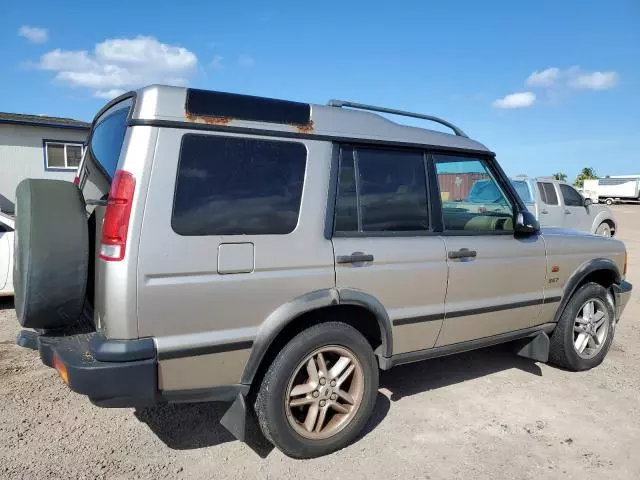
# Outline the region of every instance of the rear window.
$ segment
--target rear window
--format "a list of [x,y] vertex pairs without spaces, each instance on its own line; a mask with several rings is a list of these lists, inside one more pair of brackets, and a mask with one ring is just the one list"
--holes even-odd
[[90,143],[92,157],[94,161],[107,176],[110,181],[113,178],[123,144],[127,126],[127,118],[131,105],[131,101],[126,101],[116,106],[102,118],[92,132]]
[[523,180],[512,180],[511,182],[513,186],[517,193],[523,201],[525,203],[534,203],[527,182]]
[[171,223],[173,230],[180,235],[191,236],[213,235],[290,234],[297,226],[306,166],[306,147],[300,143],[193,134],[185,134],[182,140]]

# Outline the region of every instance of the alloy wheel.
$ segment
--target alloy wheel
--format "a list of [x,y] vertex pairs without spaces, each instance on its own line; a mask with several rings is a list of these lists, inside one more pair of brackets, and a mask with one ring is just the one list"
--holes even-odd
[[578,355],[583,358],[592,358],[600,352],[606,340],[610,329],[614,327],[611,322],[606,308],[603,302],[598,299],[591,299],[583,304],[579,311],[574,323],[574,348]]
[[325,439],[335,435],[346,427],[354,418],[360,406],[363,397],[365,380],[362,365],[353,352],[342,346],[331,345],[317,349],[298,364],[289,382],[285,399],[285,408],[287,419],[291,427],[300,435],[309,439]]

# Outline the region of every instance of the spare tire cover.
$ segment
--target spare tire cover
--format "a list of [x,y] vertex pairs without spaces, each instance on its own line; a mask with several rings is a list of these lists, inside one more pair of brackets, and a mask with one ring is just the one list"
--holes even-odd
[[81,315],[86,291],[89,257],[88,225],[84,199],[78,187],[71,182],[58,180],[26,179],[19,184],[16,191],[16,220],[14,272],[15,304],[16,314],[21,325],[32,328],[55,329],[75,324]]

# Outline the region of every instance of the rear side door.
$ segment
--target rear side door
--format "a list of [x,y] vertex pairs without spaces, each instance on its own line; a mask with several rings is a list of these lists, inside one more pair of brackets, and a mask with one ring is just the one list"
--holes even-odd
[[336,283],[342,298],[345,291],[359,292],[380,302],[390,317],[393,330],[393,355],[433,347],[442,325],[447,278],[444,240],[433,231],[429,206],[425,155],[420,151],[369,148],[344,146],[340,151],[338,185],[332,238],[334,248],[336,268]]
[[584,199],[576,189],[566,184],[559,184],[560,190],[564,204],[565,225],[566,227],[584,231],[591,232],[592,224],[592,219],[589,214],[588,210],[584,205]]
[[443,201],[442,215],[443,235],[446,246],[449,274],[445,305],[445,321],[435,346],[442,346],[477,339],[528,328],[538,323],[544,296],[544,285],[546,273],[546,253],[542,237],[536,234],[525,238],[515,237],[513,224],[514,208],[518,203],[505,187],[506,183],[489,159],[437,154],[433,157],[441,194],[447,188],[453,178],[458,186],[471,185],[471,179],[491,183],[496,193],[493,203],[477,206],[468,200],[468,191],[458,188],[458,207]]
[[540,200],[539,205],[539,222],[542,227],[563,227],[565,219],[563,208],[559,200],[559,195],[553,182],[537,181],[537,187]]

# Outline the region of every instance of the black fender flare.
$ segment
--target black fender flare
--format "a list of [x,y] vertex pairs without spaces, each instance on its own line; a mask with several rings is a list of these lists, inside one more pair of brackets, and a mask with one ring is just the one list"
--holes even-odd
[[596,258],[583,263],[569,278],[565,284],[561,301],[553,320],[557,324],[567,304],[579,286],[587,276],[597,271],[608,271],[614,274],[614,282],[619,284],[622,278],[620,272],[616,263],[609,259],[605,258]]
[[251,384],[261,364],[264,357],[272,343],[288,324],[301,315],[322,308],[342,304],[347,304],[363,306],[373,313],[378,321],[381,332],[382,345],[375,355],[391,356],[392,341],[391,324],[387,312],[379,301],[374,297],[358,290],[329,288],[315,291],[302,295],[282,305],[272,312],[262,324],[254,341],[249,358],[245,366],[241,379],[241,384]]

